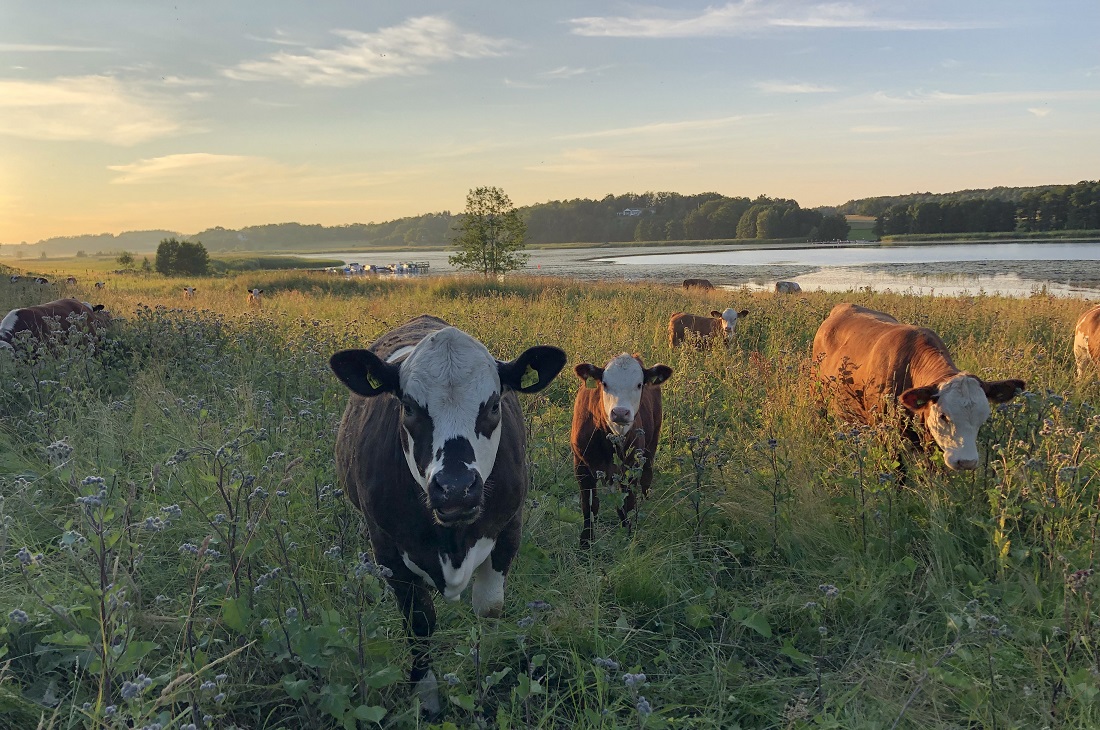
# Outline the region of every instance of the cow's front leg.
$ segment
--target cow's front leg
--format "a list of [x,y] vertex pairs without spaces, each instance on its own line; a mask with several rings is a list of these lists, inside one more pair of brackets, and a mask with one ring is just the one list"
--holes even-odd
[[593,520],[598,516],[599,506],[599,499],[597,489],[597,480],[589,466],[575,456],[575,474],[580,490],[580,499],[583,522],[580,538],[580,549],[587,549],[593,538]]
[[521,534],[521,521],[518,515],[497,537],[496,543],[490,554],[475,570],[471,596],[473,609],[478,616],[496,618],[502,614],[506,579],[511,563],[518,551]]
[[394,591],[401,614],[403,618],[412,655],[412,665],[410,679],[423,710],[434,715],[440,711],[438,683],[431,666],[430,639],[435,630],[436,618],[432,593],[421,579],[402,565],[399,570],[391,568],[394,573],[389,582]]

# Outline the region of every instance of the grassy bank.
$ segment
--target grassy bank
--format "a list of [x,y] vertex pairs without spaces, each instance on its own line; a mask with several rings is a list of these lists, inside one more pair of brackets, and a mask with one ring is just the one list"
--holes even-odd
[[1016,231],[1004,232],[924,234],[886,235],[881,238],[883,243],[898,242],[952,242],[969,243],[991,241],[1007,241],[1016,240],[1032,242],[1053,241],[1100,241],[1100,230],[1059,230],[1057,231],[1029,232]]
[[[0,726],[287,728],[421,727],[402,677],[409,661],[396,608],[364,555],[367,545],[333,475],[333,435],[348,394],[327,371],[327,356],[337,348],[366,342],[417,313],[435,313],[478,337],[501,359],[539,342],[562,346],[570,356],[566,372],[538,396],[524,397],[532,478],[523,541],[506,593],[504,619],[478,621],[468,603],[437,603],[436,667],[450,701],[437,727],[758,728],[1096,727],[1098,692],[1093,568],[1100,497],[1095,391],[1072,381],[1071,331],[1083,303],[1067,299],[922,298],[870,293],[784,297],[536,279],[349,280],[289,272],[212,279],[190,303],[178,299],[183,280],[119,278],[99,297],[123,319],[99,349],[73,345],[35,361],[0,359],[0,701]],[[833,303],[853,300],[937,329],[965,367],[990,378],[1024,377],[1030,393],[996,412],[981,436],[983,466],[971,474],[947,474],[941,464],[919,460],[904,489],[894,483],[893,453],[877,435],[819,417],[807,359],[813,333]],[[609,494],[591,551],[577,551],[580,518],[568,441],[577,362],[603,363],[623,350],[676,369],[664,389],[665,421],[654,489],[633,537],[616,526]],[[670,312],[749,308],[733,353],[668,351],[666,329]],[[0,309],[26,303],[32,286],[2,286]],[[266,289],[263,310],[248,311],[241,292],[250,285]]]

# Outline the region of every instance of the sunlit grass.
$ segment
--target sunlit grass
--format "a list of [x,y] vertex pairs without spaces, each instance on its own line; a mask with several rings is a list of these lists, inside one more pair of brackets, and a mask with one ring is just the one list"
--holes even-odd
[[[58,356],[0,361],[0,520],[0,695],[0,727],[100,727],[204,727],[333,727],[418,726],[403,677],[408,661],[398,611],[358,552],[368,549],[332,470],[333,435],[348,394],[327,371],[327,356],[338,347],[363,345],[416,314],[433,313],[472,333],[503,360],[538,342],[559,345],[570,355],[566,369],[546,391],[522,399],[528,423],[532,484],[521,551],[509,580],[504,620],[478,621],[468,603],[438,603],[435,665],[451,701],[442,719],[457,726],[565,727],[1093,727],[1098,723],[1092,580],[1099,499],[1095,390],[1074,383],[1069,343],[1082,301],[1050,298],[926,298],[862,292],[797,296],[514,277],[502,283],[469,277],[361,281],[301,272],[258,272],[200,280],[195,300],[182,299],[183,279],[112,276],[102,291],[82,282],[65,293],[104,303],[119,319],[107,342],[90,352],[76,339]],[[967,474],[946,473],[939,460],[914,457],[907,487],[896,486],[897,439],[821,418],[808,359],[813,333],[838,301],[855,301],[938,330],[962,366],[988,378],[1023,377],[1030,393],[997,412],[982,432],[983,469]],[[576,550],[580,517],[568,440],[578,361],[603,363],[623,351],[676,369],[664,390],[665,420],[654,488],[630,537],[606,509],[588,553]],[[668,350],[668,315],[728,307],[749,308],[733,351]],[[59,290],[0,282],[0,310],[55,297]],[[246,289],[265,289],[262,308],[247,306]],[[647,675],[643,684],[624,684],[625,673]]]

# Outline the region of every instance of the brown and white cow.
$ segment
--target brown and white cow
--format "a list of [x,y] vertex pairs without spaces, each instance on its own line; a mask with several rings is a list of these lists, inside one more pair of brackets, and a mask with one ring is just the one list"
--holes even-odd
[[196,288],[192,286],[184,286],[182,289],[183,299],[193,299],[196,292]]
[[1097,366],[1100,366],[1100,305],[1096,305],[1082,314],[1076,322],[1073,349],[1077,371],[1077,377],[1081,378],[1091,371],[1095,374]]
[[77,281],[76,277],[72,276],[68,276],[67,278],[66,276],[66,284],[69,285],[76,285]]
[[438,318],[422,315],[385,334],[365,349],[344,350],[334,354],[329,362],[336,375],[352,392],[336,440],[336,467],[353,505],[363,513],[376,561],[386,568],[409,634],[413,657],[410,676],[424,709],[433,713],[439,710],[437,679],[431,669],[428,641],[436,623],[431,588],[455,602],[473,579],[472,605],[479,616],[499,615],[503,605],[505,578],[520,545],[523,503],[528,486],[524,420],[516,393],[534,393],[548,386],[566,362],[564,351],[552,346],[533,346],[508,363],[496,360],[482,343]]
[[0,322],[0,350],[11,350],[16,336],[23,332],[28,332],[31,337],[38,339],[47,339],[51,331],[52,324],[56,323],[60,331],[65,331],[74,324],[77,317],[84,317],[93,333],[106,325],[110,318],[103,305],[93,305],[70,298],[53,301],[45,304],[11,310]]
[[618,510],[621,524],[629,530],[631,513],[637,508],[632,473],[640,466],[637,484],[642,497],[647,496],[653,477],[653,458],[657,448],[662,421],[662,394],[659,386],[673,374],[672,368],[662,364],[646,368],[639,356],[622,353],[601,368],[589,363],[578,364],[573,371],[584,382],[575,399],[571,436],[575,475],[579,485],[583,522],[579,547],[588,548],[593,536],[592,520],[599,512],[598,482],[617,483],[625,494],[623,505]]
[[899,403],[913,417],[904,424],[905,434],[916,444],[926,435],[942,449],[946,466],[955,470],[975,469],[978,463],[977,433],[980,427],[991,415],[990,403],[1005,403],[1026,387],[1024,381],[1017,379],[985,381],[956,367],[942,339],[931,329],[900,323],[890,315],[856,305],[837,304],[815,334],[813,356],[835,412],[850,420],[867,424],[874,424]]
[[716,288],[711,281],[707,279],[697,278],[689,278],[684,280],[682,285],[685,290],[696,288],[706,290],[712,290]]
[[248,305],[257,307],[262,306],[262,298],[264,291],[261,289],[253,288],[248,290]]
[[97,281],[94,285],[95,289],[101,290],[105,288],[106,284],[105,282],[101,281]]
[[693,333],[698,336],[697,345],[701,347],[721,342],[727,347],[731,346],[740,320],[749,314],[748,310],[735,310],[729,307],[725,311],[712,310],[709,317],[684,313],[675,313],[669,320],[669,346],[674,347],[680,345]]

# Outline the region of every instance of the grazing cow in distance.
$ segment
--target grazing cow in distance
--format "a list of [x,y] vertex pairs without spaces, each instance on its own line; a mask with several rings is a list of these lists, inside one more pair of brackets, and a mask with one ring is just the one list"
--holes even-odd
[[510,362],[498,361],[481,342],[437,318],[422,314],[379,338],[366,349],[343,350],[332,355],[329,366],[352,392],[336,438],[336,465],[350,501],[363,515],[376,561],[383,566],[407,629],[412,650],[411,678],[423,709],[434,714],[439,710],[438,684],[431,666],[428,643],[436,625],[431,588],[455,602],[473,580],[472,605],[478,616],[497,616],[502,610],[506,576],[520,545],[523,504],[528,486],[524,419],[516,393],[536,393],[551,383],[566,362],[565,352],[553,346],[532,346]]
[[76,277],[72,276],[68,276],[66,279],[66,284],[69,285],[76,285],[77,281]]
[[1082,314],[1076,322],[1073,348],[1076,364],[1078,378],[1082,378],[1090,369],[1095,370],[1100,363],[1100,305],[1096,305]]
[[195,295],[196,288],[192,286],[184,286],[182,290],[184,299],[193,299]]
[[695,278],[684,279],[682,286],[686,290],[696,288],[706,290],[712,290],[716,288],[709,279]]
[[946,465],[953,470],[972,470],[978,465],[977,433],[980,427],[991,415],[990,403],[1006,403],[1026,387],[1024,381],[1018,379],[987,381],[957,368],[941,338],[930,329],[900,323],[890,315],[853,304],[837,304],[818,330],[813,342],[813,357],[834,410],[846,419],[870,425],[879,421],[899,404],[910,416],[903,425],[905,435],[916,445],[929,438],[942,449]]
[[9,279],[10,283],[15,283],[19,282],[22,278],[22,276],[21,275],[13,274],[14,275],[10,275]]
[[36,284],[44,285],[50,283],[48,279],[44,277],[38,276],[39,277],[34,277],[32,281]]
[[732,343],[740,320],[749,314],[748,310],[737,311],[729,307],[725,311],[712,310],[710,317],[677,312],[669,320],[669,346],[674,347],[681,344],[693,333],[698,337],[697,346],[701,348],[722,341],[728,348]]
[[101,281],[97,281],[94,285],[95,289],[101,290],[105,288],[106,284],[106,283]]
[[794,294],[801,293],[802,289],[798,283],[791,281],[777,281],[775,285],[775,293],[780,294]]
[[571,433],[571,447],[574,458],[574,472],[579,485],[583,523],[580,538],[580,548],[587,549],[593,537],[592,521],[599,512],[598,482],[616,483],[625,494],[623,505],[617,511],[623,526],[630,530],[630,516],[636,509],[635,486],[632,474],[640,466],[637,486],[642,497],[647,496],[653,477],[653,458],[657,448],[662,421],[662,394],[659,386],[673,374],[672,368],[662,364],[646,368],[640,357],[622,353],[601,368],[589,363],[578,364],[573,371],[584,382],[575,399]]
[[14,337],[22,332],[28,332],[33,338],[46,339],[51,331],[51,323],[57,321],[61,331],[66,331],[73,322],[74,315],[86,317],[88,326],[93,333],[106,326],[110,318],[103,305],[93,305],[70,298],[53,301],[45,304],[11,310],[0,322],[0,349],[12,350]]
[[262,306],[262,301],[263,289],[253,288],[248,290],[248,305],[257,307]]

